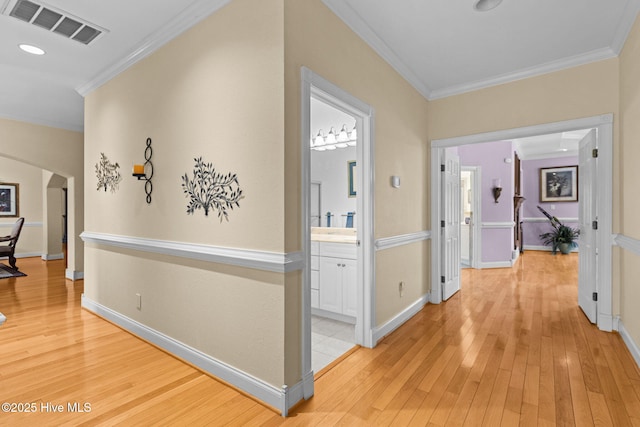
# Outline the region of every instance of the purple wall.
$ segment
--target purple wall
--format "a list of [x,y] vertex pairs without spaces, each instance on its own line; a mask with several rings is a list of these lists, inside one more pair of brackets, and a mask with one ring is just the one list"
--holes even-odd
[[[578,202],[568,202],[544,203],[540,202],[539,185],[540,168],[570,166],[577,165],[579,161],[578,157],[565,157],[559,158],[522,161],[522,165],[523,195],[526,199],[523,205],[522,217],[524,221],[523,228],[523,239],[525,247],[538,247],[543,245],[539,238],[540,234],[551,230],[551,226],[546,218],[536,207],[539,205],[552,215],[562,219],[565,218],[575,218],[575,221],[562,221],[567,225],[578,227],[577,219],[579,215]],[[541,218],[546,220],[543,222],[539,222]]]
[[[496,222],[503,223],[513,221],[513,197],[514,193],[513,184],[514,178],[513,163],[505,163],[505,158],[513,159],[513,146],[511,141],[500,141],[488,143],[476,144],[458,147],[461,166],[479,166],[481,170],[481,219],[482,223],[489,223]],[[505,262],[510,262],[512,258],[513,238],[513,229],[495,228],[482,228],[482,263]],[[503,190],[498,203],[495,203],[492,191],[494,179],[500,179]]]

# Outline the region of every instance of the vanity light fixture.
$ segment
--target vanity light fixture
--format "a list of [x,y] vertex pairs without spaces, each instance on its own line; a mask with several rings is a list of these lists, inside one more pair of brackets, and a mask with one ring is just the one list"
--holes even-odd
[[311,149],[317,151],[334,150],[338,148],[346,148],[350,146],[355,146],[357,143],[357,132],[355,124],[353,128],[349,133],[345,123],[337,135],[336,134],[333,127],[330,129],[329,133],[325,136],[322,129],[318,131],[317,135],[311,139],[310,144]]
[[45,51],[39,47],[27,44],[20,44],[18,47],[25,52],[35,55],[44,55]]
[[491,10],[497,7],[503,1],[501,0],[477,0],[474,6],[474,9],[478,11],[483,12]]
[[501,184],[501,180],[499,179],[494,179],[493,181],[493,185],[492,192],[494,197],[495,203],[498,203],[499,198],[501,194],[502,189]]

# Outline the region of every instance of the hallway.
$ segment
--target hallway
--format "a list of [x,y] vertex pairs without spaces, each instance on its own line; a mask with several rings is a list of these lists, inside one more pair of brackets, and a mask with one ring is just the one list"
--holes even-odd
[[[251,399],[78,307],[83,283],[61,280],[62,261],[43,262],[36,258],[18,260],[27,277],[0,281],[0,309],[9,319],[0,329],[0,377],[3,385],[0,394],[1,402],[36,402],[39,409],[34,413],[0,413],[0,424],[101,424],[282,425],[492,425],[633,425],[640,422],[640,373],[618,334],[601,332],[588,323],[576,303],[577,255],[553,256],[544,252],[527,251],[512,269],[463,270],[463,289],[444,304],[430,305],[371,350],[359,348],[316,380],[316,397],[295,407],[287,420]],[[45,413],[39,407],[46,402],[65,405],[69,402],[89,402],[92,411],[83,413]]]

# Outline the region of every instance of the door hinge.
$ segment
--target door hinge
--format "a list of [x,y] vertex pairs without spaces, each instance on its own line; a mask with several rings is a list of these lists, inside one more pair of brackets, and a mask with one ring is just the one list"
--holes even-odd
[[598,149],[596,148],[592,150],[592,157],[594,158],[598,158]]
[[445,276],[441,276],[441,283],[444,284],[445,282]]
[[598,230],[598,221],[596,220],[597,221],[592,221],[592,229],[594,230]]
[[441,222],[441,228],[444,228],[445,226],[445,222],[443,219]]
[[598,294],[597,292],[593,292],[592,295],[592,300],[597,302],[598,300]]
[[441,169],[440,167],[441,172],[445,172],[445,165],[443,164],[441,164]]

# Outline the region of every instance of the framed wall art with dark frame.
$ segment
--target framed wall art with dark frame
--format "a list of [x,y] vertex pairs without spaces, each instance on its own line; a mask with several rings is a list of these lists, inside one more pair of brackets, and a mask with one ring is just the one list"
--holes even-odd
[[15,183],[0,183],[0,217],[19,217],[19,184]]
[[578,165],[570,166],[546,168],[540,168],[540,202],[578,202]]
[[348,198],[356,197],[356,161],[347,161],[348,169]]

